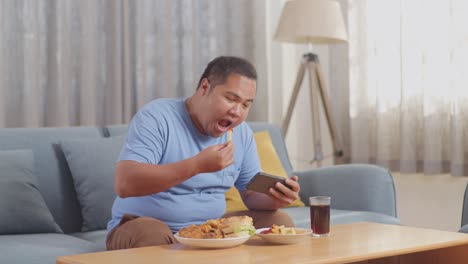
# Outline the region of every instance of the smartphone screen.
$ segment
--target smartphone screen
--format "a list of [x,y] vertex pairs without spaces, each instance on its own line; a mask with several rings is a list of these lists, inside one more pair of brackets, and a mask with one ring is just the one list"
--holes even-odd
[[270,188],[275,188],[275,183],[280,182],[286,186],[289,187],[289,186],[285,184],[286,178],[269,174],[261,172],[258,172],[254,177],[249,183],[247,187],[248,190],[250,190],[267,194],[270,194],[269,191]]

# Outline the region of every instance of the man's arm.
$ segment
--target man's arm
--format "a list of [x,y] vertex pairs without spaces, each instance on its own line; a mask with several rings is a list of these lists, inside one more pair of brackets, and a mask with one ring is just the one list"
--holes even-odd
[[289,188],[278,182],[275,186],[279,191],[278,191],[273,188],[270,189],[270,195],[265,194],[248,190],[240,191],[241,196],[245,204],[249,209],[256,210],[274,210],[285,207],[295,201],[299,196],[300,186],[297,181],[298,181],[298,176],[293,176],[286,180],[286,184],[292,188]]
[[163,191],[184,181],[190,178],[198,173],[194,158],[190,158],[176,163],[160,165],[156,165],[127,160],[124,160],[117,163],[115,174],[115,191],[119,197],[125,198],[133,196],[142,196],[157,193]]
[[232,164],[233,162],[233,154],[234,148],[232,142],[225,142],[227,143],[212,146],[205,149],[193,157],[174,163],[159,165],[143,163],[135,161],[125,160],[119,161],[116,167],[115,176],[115,191],[119,197],[123,198],[135,196],[143,196],[158,193],[177,185],[199,173],[218,171]]

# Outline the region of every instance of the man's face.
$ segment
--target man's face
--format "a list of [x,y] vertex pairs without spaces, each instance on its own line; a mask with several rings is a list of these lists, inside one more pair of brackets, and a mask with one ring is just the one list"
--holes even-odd
[[246,119],[256,94],[256,81],[238,74],[229,75],[224,84],[219,84],[212,88],[207,79],[203,80],[200,89],[206,89],[201,91],[203,98],[202,106],[203,108],[198,119],[201,122],[198,124],[202,129],[204,133],[213,137],[217,137],[221,136],[231,128],[235,127]]

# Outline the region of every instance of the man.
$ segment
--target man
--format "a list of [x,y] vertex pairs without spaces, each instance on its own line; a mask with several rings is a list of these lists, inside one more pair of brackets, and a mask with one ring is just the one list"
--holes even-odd
[[[300,188],[295,175],[286,181],[288,187],[280,183],[270,190],[270,195],[250,191],[246,190],[246,185],[261,169],[252,132],[245,121],[256,95],[256,83],[257,75],[254,67],[246,60],[234,57],[219,57],[210,62],[202,75],[195,92],[191,97],[172,99],[157,99],[144,106],[134,117],[129,125],[127,138],[120,155],[115,174],[115,190],[118,196],[115,201],[112,210],[112,219],[108,224],[107,246],[108,250],[176,243],[173,233],[184,227],[194,224],[201,224],[207,220],[236,215],[248,215],[252,217],[256,228],[270,226],[274,224],[294,225],[290,217],[285,213],[276,209],[284,207],[297,199]],[[234,185],[239,189],[241,196],[249,211],[225,214],[225,192]],[[228,140],[227,132],[233,128],[232,140]]]

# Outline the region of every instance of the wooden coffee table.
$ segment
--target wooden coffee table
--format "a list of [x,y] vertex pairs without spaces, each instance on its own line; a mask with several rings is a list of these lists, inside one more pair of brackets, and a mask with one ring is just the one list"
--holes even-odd
[[335,225],[331,227],[331,233],[330,237],[317,238],[311,237],[300,243],[292,245],[273,245],[267,244],[257,237],[253,237],[243,245],[225,249],[195,249],[179,244],[131,249],[65,256],[57,258],[57,264],[78,264],[111,263],[115,264],[142,263],[220,263],[224,264],[235,263],[277,263],[281,264],[292,263],[376,263],[380,264],[387,263],[391,264],[422,263],[437,264],[468,263],[468,234],[410,227],[372,223],[354,223],[352,224]]

